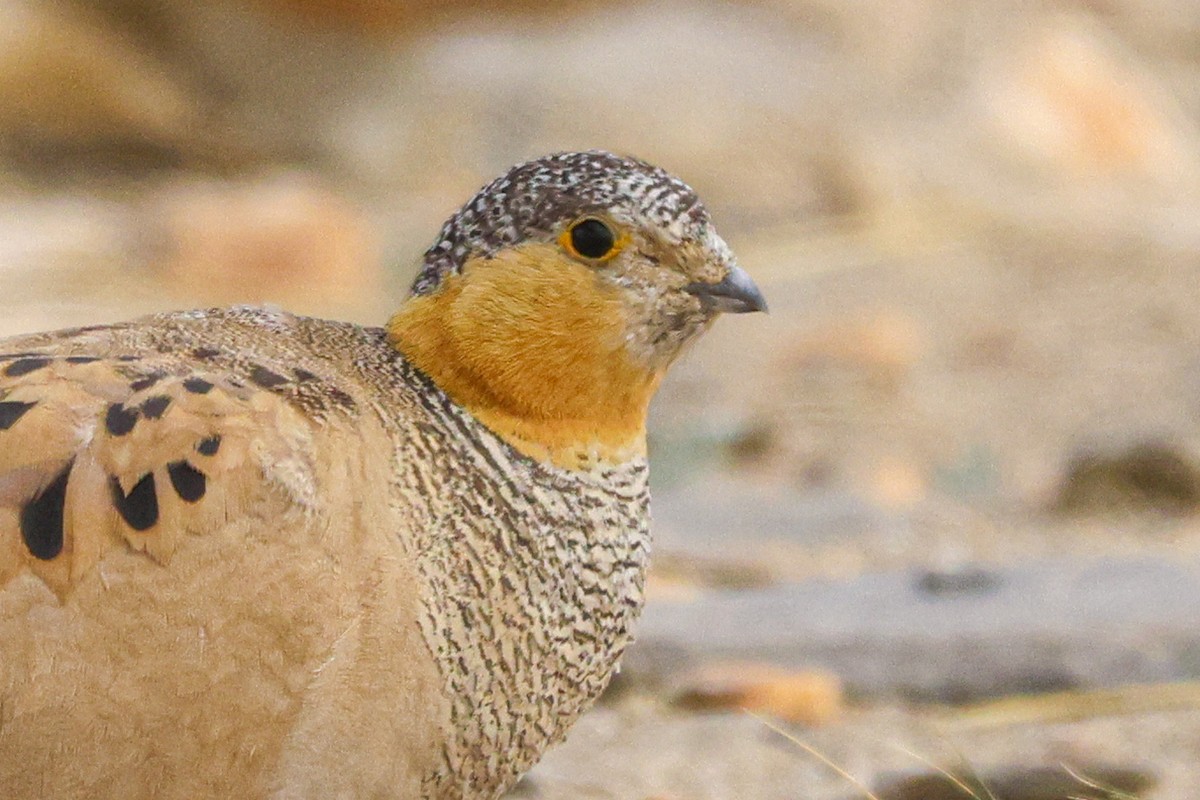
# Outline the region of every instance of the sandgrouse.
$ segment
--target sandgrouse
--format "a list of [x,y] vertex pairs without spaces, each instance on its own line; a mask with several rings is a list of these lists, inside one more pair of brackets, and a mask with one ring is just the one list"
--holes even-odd
[[721,313],[763,310],[763,297],[718,236],[696,194],[676,177],[640,161],[597,151],[559,154],[522,164],[486,186],[443,225],[410,294],[384,328],[371,328],[249,307],[162,314],[129,323],[19,336],[0,346],[0,798],[495,798],[516,781],[597,697],[616,668],[642,604],[649,521],[644,425],[649,401],[669,364]]

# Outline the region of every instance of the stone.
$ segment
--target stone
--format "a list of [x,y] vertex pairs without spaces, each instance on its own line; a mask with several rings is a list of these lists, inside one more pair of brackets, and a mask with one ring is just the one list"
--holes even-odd
[[743,710],[768,715],[781,720],[811,727],[826,724],[841,715],[844,701],[841,683],[836,676],[824,671],[785,669],[768,663],[727,661],[704,664],[675,678],[672,682],[671,698],[674,705],[690,710]]
[[336,310],[369,308],[379,299],[382,276],[381,256],[372,227],[355,205],[308,175],[288,172],[262,178],[233,181],[188,179],[174,183],[154,196],[148,237],[157,243],[149,260],[169,290],[187,302],[216,305],[271,302],[305,313],[331,313]]
[[1200,573],[1190,566],[1159,558],[1132,559],[1046,559],[1004,568],[967,569],[958,581],[953,575],[898,570],[839,581],[816,580],[749,590],[705,592],[691,600],[649,602],[624,665],[627,679],[653,682],[713,659],[765,661],[796,669],[824,669],[840,678],[851,695],[956,702],[1011,694],[1194,678],[1200,670],[1195,654],[1200,652]]

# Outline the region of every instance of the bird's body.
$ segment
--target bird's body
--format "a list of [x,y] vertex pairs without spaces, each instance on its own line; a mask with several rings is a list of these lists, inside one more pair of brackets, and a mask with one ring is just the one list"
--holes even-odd
[[[159,315],[131,323],[25,336],[0,343],[0,795],[6,798],[493,798],[515,781],[600,693],[616,666],[641,606],[649,533],[644,428],[645,406],[667,365],[725,304],[761,307],[761,296],[737,274],[718,238],[693,265],[669,265],[677,296],[643,304],[642,252],[659,268],[658,246],[698,247],[688,232],[603,259],[588,254],[618,240],[589,224],[593,207],[569,208],[495,243],[467,223],[498,194],[493,183],[444,228],[415,290],[385,330],[297,317],[280,311],[245,308]],[[664,181],[661,171],[605,154],[571,154],[533,162],[600,181],[620,169]],[[636,238],[650,203],[605,210],[604,225]],[[671,318],[664,330],[640,330],[642,312],[654,319],[664,308]],[[547,238],[563,235],[568,258]],[[673,199],[694,200],[676,181]]]

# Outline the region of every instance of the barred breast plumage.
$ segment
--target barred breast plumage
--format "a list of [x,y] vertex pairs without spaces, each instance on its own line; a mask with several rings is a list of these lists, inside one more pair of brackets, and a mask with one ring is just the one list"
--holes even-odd
[[669,362],[722,311],[760,310],[763,300],[716,234],[690,188],[643,162],[596,152],[555,155],[517,168],[482,190],[443,229],[409,298],[386,328],[364,328],[254,307],[164,314],[131,323],[19,337],[0,344],[0,790],[6,798],[332,797],[493,798],[510,786],[601,692],[619,661],[639,611],[649,540],[644,425],[646,404]]

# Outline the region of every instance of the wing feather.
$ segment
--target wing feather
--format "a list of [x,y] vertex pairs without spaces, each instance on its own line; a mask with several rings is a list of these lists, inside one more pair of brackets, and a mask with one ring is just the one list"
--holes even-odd
[[217,370],[204,370],[167,357],[137,359],[35,351],[7,357],[0,372],[0,588],[26,570],[40,577],[61,599],[77,582],[88,579],[108,551],[117,546],[143,553],[156,563],[167,564],[185,536],[203,534],[262,505],[267,495],[280,492],[301,508],[316,507],[316,491],[311,459],[312,423],[275,393],[251,387]]

